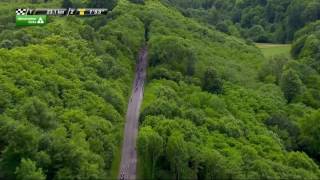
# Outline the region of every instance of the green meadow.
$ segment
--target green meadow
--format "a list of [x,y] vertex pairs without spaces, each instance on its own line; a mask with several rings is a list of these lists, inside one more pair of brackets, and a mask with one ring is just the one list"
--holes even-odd
[[291,44],[279,44],[261,43],[256,43],[256,46],[262,51],[263,55],[267,58],[279,55],[283,55],[287,57],[290,57],[290,54]]

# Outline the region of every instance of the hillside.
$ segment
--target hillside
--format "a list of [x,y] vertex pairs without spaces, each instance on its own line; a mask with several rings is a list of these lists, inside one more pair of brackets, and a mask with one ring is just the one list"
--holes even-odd
[[275,42],[280,43],[291,42],[294,38],[294,33],[309,23],[320,19],[320,0],[236,0],[162,0],[162,1],[178,8],[185,15],[214,26],[220,31],[236,36],[240,36],[247,39],[257,42]]
[[[108,17],[89,18],[65,17],[50,17],[50,23],[41,27],[29,27],[17,28],[9,25],[0,33],[0,42],[4,48],[0,48],[0,89],[1,93],[0,104],[0,145],[1,152],[0,161],[0,179],[105,179],[110,177],[110,171],[117,171],[117,166],[113,169],[113,162],[117,157],[121,142],[125,111],[130,91],[136,53],[143,39],[143,24],[138,21],[135,25],[129,18],[121,18],[111,22]],[[0,8],[7,9],[13,9],[19,6],[6,3]],[[30,5],[37,7],[55,7],[56,3],[42,5],[40,4]],[[95,30],[95,25],[103,22],[103,27]]]
[[[149,78],[141,118],[141,125],[138,144],[140,151],[142,175],[145,179],[153,178],[168,179],[281,179],[317,179],[319,175],[318,166],[304,153],[296,151],[296,141],[293,137],[298,135],[295,130],[300,125],[291,119],[282,119],[282,115],[290,109],[293,104],[287,105],[287,101],[281,90],[276,84],[259,81],[260,69],[266,61],[258,49],[253,46],[247,45],[244,41],[223,34],[185,18],[178,13],[155,2],[150,2],[145,4],[144,11],[156,17],[150,24],[149,40],[150,52]],[[303,165],[296,162],[309,162]],[[284,123],[288,125],[279,124]]]
[[[141,112],[137,146],[138,154],[138,179],[320,179],[319,158],[320,77],[318,65],[319,40],[318,23],[311,24],[297,32],[293,40],[292,57],[275,56],[267,59],[256,46],[238,37],[228,35],[217,30],[211,26],[186,17],[171,5],[156,0],[138,1],[134,3],[124,0],[119,0],[113,10],[105,17],[84,18],[70,17],[50,17],[50,23],[41,27],[28,27],[18,28],[10,23],[11,15],[0,14],[0,24],[4,27],[0,32],[0,179],[115,179],[118,169],[119,154],[123,137],[126,110],[130,95],[139,50],[146,42],[148,46],[148,63],[147,78]],[[52,1],[47,3],[28,4],[0,3],[0,9],[13,9],[23,5],[34,7],[54,7],[63,2]]]

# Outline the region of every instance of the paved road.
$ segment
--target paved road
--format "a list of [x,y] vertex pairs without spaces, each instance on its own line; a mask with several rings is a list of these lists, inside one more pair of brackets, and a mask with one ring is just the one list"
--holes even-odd
[[147,47],[145,46],[140,50],[138,60],[136,67],[135,77],[131,97],[129,101],[126,117],[126,121],[124,134],[124,138],[122,148],[122,154],[121,159],[119,179],[122,180],[136,180],[136,165],[137,161],[136,142],[138,130],[138,126],[139,122],[138,122],[141,103],[143,98],[144,82],[146,77],[147,59]]

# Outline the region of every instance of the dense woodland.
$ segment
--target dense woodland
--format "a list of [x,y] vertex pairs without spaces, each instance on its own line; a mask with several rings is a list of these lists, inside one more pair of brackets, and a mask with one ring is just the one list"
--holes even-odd
[[[14,27],[14,10],[18,5],[11,3],[2,3],[0,6],[3,13],[1,22],[6,29],[1,29],[0,69],[0,151],[0,179],[27,179],[31,180],[44,179],[105,179],[111,176],[111,172],[113,161],[117,155],[121,140],[127,101],[130,92],[136,54],[143,39],[143,24],[134,17],[120,18],[114,21],[106,23],[110,17],[80,19],[75,17],[50,17],[50,22],[46,26],[17,28]],[[60,4],[54,3],[43,5],[56,8]],[[43,7],[42,4],[32,4],[33,7]],[[21,6],[31,5],[21,3]]]
[[320,0],[161,0],[164,2],[177,7],[188,17],[192,17],[215,26],[217,30],[236,36],[241,37],[258,42],[276,42],[281,43],[293,41],[294,33],[308,23],[320,19]]
[[[154,0],[110,1],[51,0],[9,1],[0,3],[0,178],[28,180],[59,179],[111,179],[116,177],[121,142],[127,104],[132,83],[137,54],[144,42],[148,40],[149,58],[148,76],[141,113],[137,148],[139,153],[138,174],[141,179],[313,179],[320,179],[320,38],[319,1],[285,0],[280,2],[275,0],[231,0],[191,1],[179,0],[163,1]],[[88,18],[66,17],[50,17],[47,26],[15,28],[13,9],[24,7],[58,7],[106,7],[114,10],[105,17]],[[277,56],[266,58],[249,40],[261,42],[292,42],[291,57]]]

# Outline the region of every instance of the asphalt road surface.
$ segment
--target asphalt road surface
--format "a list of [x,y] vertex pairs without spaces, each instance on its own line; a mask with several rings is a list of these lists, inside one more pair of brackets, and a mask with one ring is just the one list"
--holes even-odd
[[139,115],[141,103],[143,98],[144,84],[146,78],[147,58],[147,47],[145,46],[140,50],[138,60],[136,67],[135,77],[131,97],[128,106],[126,117],[126,121],[124,134],[124,138],[122,147],[122,151],[120,167],[119,180],[136,180],[136,171],[137,157],[136,144],[138,129],[139,121]]

